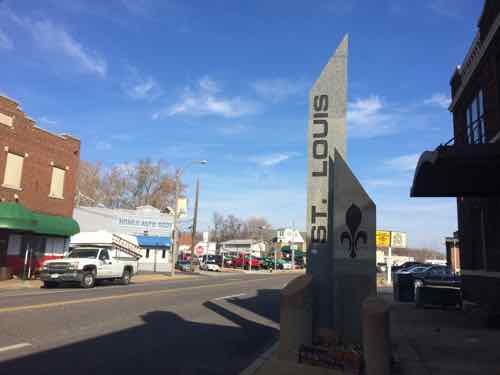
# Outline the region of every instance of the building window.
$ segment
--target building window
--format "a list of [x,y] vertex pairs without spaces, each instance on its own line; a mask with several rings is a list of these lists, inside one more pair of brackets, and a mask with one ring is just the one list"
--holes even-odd
[[163,249],[162,254],[162,258],[165,258],[166,256],[166,251],[167,250]]
[[7,158],[5,170],[3,186],[11,188],[21,189],[22,171],[23,167],[24,157],[11,153],[7,153]]
[[151,249],[146,249],[146,258],[149,258],[150,250]]
[[486,143],[485,123],[484,118],[484,95],[481,89],[478,94],[474,98],[468,108],[466,113],[467,119],[467,143],[472,144],[477,144]]
[[64,183],[65,175],[66,171],[63,169],[55,167],[53,167],[52,170],[52,176],[49,196],[55,198],[63,199],[64,198],[63,194],[64,190]]

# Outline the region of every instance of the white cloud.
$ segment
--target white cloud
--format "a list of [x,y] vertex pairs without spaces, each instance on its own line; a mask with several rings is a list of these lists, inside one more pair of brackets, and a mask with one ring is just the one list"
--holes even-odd
[[384,161],[384,165],[396,171],[403,172],[412,172],[415,168],[417,164],[420,154],[409,154],[407,155],[403,155],[390,159]]
[[279,102],[285,100],[289,97],[298,93],[306,90],[306,84],[302,82],[288,80],[286,79],[277,78],[275,79],[264,79],[258,80],[252,84],[253,88],[259,96],[274,102]]
[[249,130],[249,127],[241,124],[231,124],[229,125],[221,126],[221,127],[217,129],[220,134],[228,136],[240,134],[245,132]]
[[208,77],[205,77],[198,81],[195,87],[188,86],[182,92],[180,100],[161,111],[152,115],[153,119],[171,116],[181,115],[186,116],[220,116],[228,118],[235,118],[254,113],[256,112],[257,107],[255,103],[237,96],[233,97],[225,97],[221,95],[221,90],[217,82]]
[[349,103],[349,107],[347,115],[349,130],[349,136],[360,138],[369,138],[383,135],[397,131],[396,126],[400,116],[394,111],[388,108],[378,96],[372,96],[367,98],[359,99],[353,102]]
[[41,123],[45,123],[51,125],[55,125],[59,122],[56,120],[54,120],[49,118],[45,116],[41,116],[43,117],[40,117],[40,121]]
[[102,141],[97,141],[95,145],[95,148],[100,151],[108,151],[112,149],[112,145],[108,142]]
[[63,28],[54,24],[50,20],[36,21],[31,24],[31,31],[35,40],[41,48],[62,52],[67,56],[79,64],[81,68],[100,77],[105,77],[107,72],[107,65],[106,61],[95,53],[90,51],[77,41]]
[[134,15],[139,16],[144,16],[149,14],[150,6],[151,5],[148,1],[140,0],[121,0],[121,2],[128,12],[129,12]]
[[324,3],[325,8],[329,11],[335,14],[340,15],[345,15],[350,13],[353,11],[356,4],[357,0],[329,0]]
[[294,152],[291,152],[287,153],[275,153],[267,155],[257,156],[250,158],[250,161],[255,163],[263,167],[269,167],[274,166],[283,162],[291,158],[292,157],[299,155],[298,154]]
[[162,90],[156,81],[152,76],[143,76],[136,68],[130,67],[128,69],[126,81],[122,87],[126,95],[133,99],[138,100],[143,99],[148,100],[152,100],[158,97],[162,94]]
[[424,104],[438,106],[444,109],[448,108],[451,102],[451,98],[448,96],[442,93],[435,93],[429,98],[425,100],[424,99]]
[[447,17],[452,18],[456,18],[461,15],[457,0],[430,0],[428,3],[428,8],[438,15]]
[[370,187],[374,188],[378,188],[383,187],[383,188],[388,187],[400,186],[399,182],[397,182],[391,179],[387,178],[383,179],[384,178],[378,178],[376,179],[369,179],[365,181],[365,184]]
[[46,19],[40,20],[34,20],[28,17],[23,18],[18,16],[8,8],[4,8],[0,11],[13,22],[30,33],[38,47],[42,49],[49,50],[56,54],[61,54],[75,62],[83,70],[101,77],[105,77],[107,72],[107,63],[105,59],[99,56],[96,52],[92,51],[85,47],[79,42],[67,31],[61,26],[55,24],[50,20]]
[[13,43],[9,36],[4,32],[0,29],[0,48],[7,49],[12,49],[13,47]]
[[59,121],[52,119],[46,116],[42,116],[38,118],[38,124],[41,128],[45,128],[52,129],[57,128]]

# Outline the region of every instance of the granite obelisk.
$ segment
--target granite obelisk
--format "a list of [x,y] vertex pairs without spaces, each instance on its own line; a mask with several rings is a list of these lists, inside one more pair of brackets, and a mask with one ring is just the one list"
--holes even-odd
[[346,35],[310,91],[309,101],[308,166],[307,229],[308,243],[308,266],[307,270],[313,278],[315,322],[314,328],[333,328],[333,322],[332,247],[330,239],[332,205],[331,198],[331,165],[334,160],[336,150],[345,157],[346,153],[346,123],[348,36]]
[[313,277],[314,313],[313,329],[316,335],[322,327],[334,329],[339,339],[345,343],[359,344],[361,340],[361,309],[363,300],[376,292],[375,255],[376,207],[352,172],[347,164],[346,143],[347,83],[348,38],[346,35],[333,56],[323,70],[310,92],[309,104],[310,108],[308,142],[308,192],[307,211],[308,263],[307,271]]

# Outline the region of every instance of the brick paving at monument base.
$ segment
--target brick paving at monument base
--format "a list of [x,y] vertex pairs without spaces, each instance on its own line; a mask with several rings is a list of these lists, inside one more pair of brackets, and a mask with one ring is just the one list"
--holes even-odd
[[[393,351],[397,367],[397,374],[422,375],[445,375],[500,374],[500,353],[499,349],[500,335],[500,329],[488,329],[480,313],[476,310],[465,311],[451,308],[446,309],[434,308],[416,309],[415,303],[406,303],[392,302],[391,313],[391,332],[393,347]],[[392,301],[392,294],[384,292],[383,297]]]

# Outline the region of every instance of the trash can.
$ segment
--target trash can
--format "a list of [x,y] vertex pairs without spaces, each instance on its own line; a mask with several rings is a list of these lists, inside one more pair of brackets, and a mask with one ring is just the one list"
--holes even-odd
[[393,295],[394,302],[395,301],[399,301],[399,288],[398,279],[398,275],[397,273],[393,273],[392,276]]
[[414,301],[415,296],[414,289],[414,282],[412,274],[398,274],[397,277],[398,281],[397,282],[398,286],[397,287],[397,291],[398,301],[403,302],[410,302]]

